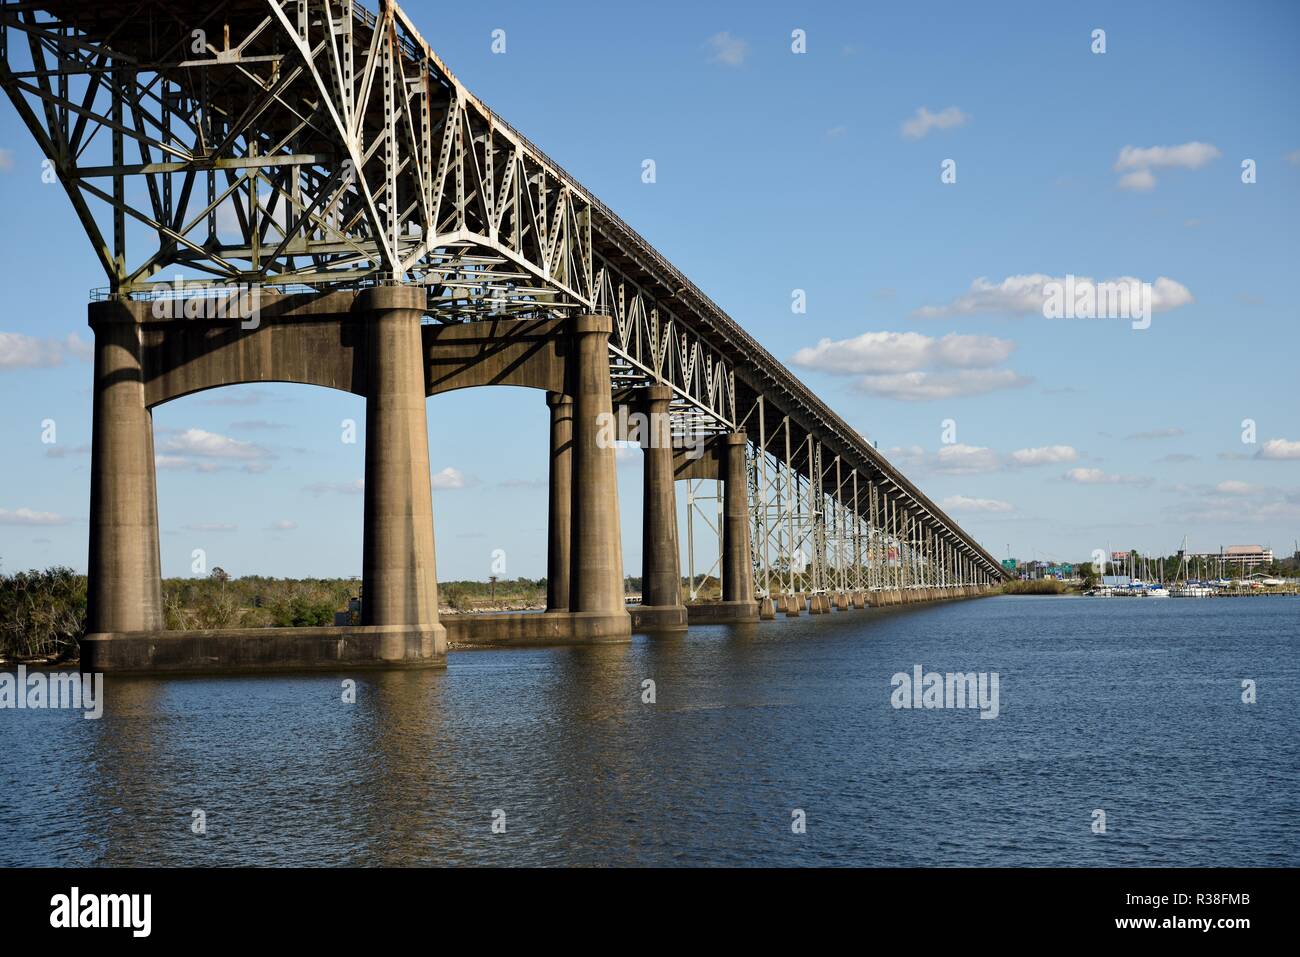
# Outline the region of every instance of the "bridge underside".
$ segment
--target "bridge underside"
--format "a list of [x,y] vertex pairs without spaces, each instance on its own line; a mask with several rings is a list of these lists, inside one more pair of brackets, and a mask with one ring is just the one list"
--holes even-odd
[[[673,390],[663,385],[615,391],[609,369],[610,318],[591,314],[529,320],[489,320],[449,325],[425,323],[422,290],[389,284],[354,292],[266,296],[254,317],[212,316],[212,300],[94,302],[89,309],[95,352],[88,633],[83,645],[83,668],[99,671],[166,671],[433,666],[444,664],[447,645],[627,640],[633,631],[683,630],[691,622],[744,622],[784,615],[971,595],[986,583],[911,552],[894,527],[859,525],[854,550],[822,550],[838,561],[756,576],[755,517],[751,493],[762,467],[745,432],[688,436],[674,432]],[[152,420],[154,406],[206,389],[255,382],[293,382],[330,387],[366,397],[362,623],[351,627],[168,632],[163,627]],[[549,407],[548,608],[544,614],[439,616],[425,405],[429,395],[493,384],[537,389]],[[719,483],[720,599],[691,604],[683,593],[676,499],[679,481]],[[615,455],[619,441],[641,445],[644,465],[643,590],[641,605],[625,607]],[[908,563],[872,553],[889,541],[909,552]],[[815,453],[788,460],[792,469],[817,468]]]

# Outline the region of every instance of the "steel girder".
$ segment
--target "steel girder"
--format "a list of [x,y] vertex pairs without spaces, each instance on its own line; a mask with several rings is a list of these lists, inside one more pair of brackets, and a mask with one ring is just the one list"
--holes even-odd
[[[440,317],[459,319],[592,305],[594,284],[589,203],[569,181],[452,78],[395,4],[385,4],[378,17],[349,0],[229,0],[202,7],[144,1],[124,20],[103,4],[44,2],[0,5],[5,46],[1,78],[7,94],[51,161],[95,243],[114,293],[132,294],[172,267],[224,282],[320,285],[397,279],[424,284]],[[102,231],[92,208],[107,205],[112,225]]]

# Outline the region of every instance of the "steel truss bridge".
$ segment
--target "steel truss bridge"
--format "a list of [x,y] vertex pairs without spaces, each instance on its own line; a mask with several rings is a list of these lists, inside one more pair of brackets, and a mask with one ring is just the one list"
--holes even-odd
[[997,561],[634,230],[455,79],[397,3],[381,0],[378,14],[350,0],[95,0],[5,0],[0,5],[0,83],[57,175],[109,280],[108,296],[134,299],[158,296],[176,273],[215,287],[240,284],[319,290],[398,283],[423,286],[432,322],[597,313],[613,317],[610,353],[613,388],[667,384],[676,433],[747,432],[752,555],[757,595],[990,584],[1003,577]]

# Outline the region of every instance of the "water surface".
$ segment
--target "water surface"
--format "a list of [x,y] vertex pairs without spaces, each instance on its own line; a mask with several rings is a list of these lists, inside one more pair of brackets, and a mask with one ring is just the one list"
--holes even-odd
[[[356,704],[342,703],[341,675],[109,680],[104,718],[89,722],[74,712],[0,711],[0,865],[426,865],[430,864],[597,865],[1300,865],[1300,598],[1176,600],[1000,597],[899,609],[877,609],[735,627],[696,628],[683,638],[640,638],[625,646],[454,652],[445,671],[356,673]],[[1000,716],[982,721],[975,710],[895,710],[890,677],[918,664],[928,670],[1000,673]],[[1242,704],[1242,679],[1257,682],[1258,703]],[[1092,834],[1093,810],[1105,810],[1107,834]],[[207,834],[192,834],[193,810],[206,812]],[[795,810],[806,814],[806,834],[790,829]],[[642,703],[645,679],[654,680],[655,704]],[[504,812],[505,833],[493,833],[494,812]]]

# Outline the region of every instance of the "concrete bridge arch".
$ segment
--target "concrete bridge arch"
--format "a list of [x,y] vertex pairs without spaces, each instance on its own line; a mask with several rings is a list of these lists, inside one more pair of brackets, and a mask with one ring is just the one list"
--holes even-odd
[[[426,300],[422,287],[393,285],[321,294],[268,295],[255,317],[215,319],[161,317],[154,303],[117,299],[90,304],[89,319],[96,339],[88,619],[82,664],[93,670],[180,669],[208,660],[249,667],[432,664],[445,662],[446,628],[439,622],[426,412],[427,397],[456,389],[497,385],[520,386],[545,391],[552,410],[552,507],[550,558],[558,590],[546,615],[521,627],[588,640],[626,640],[632,627],[624,603],[614,450],[599,443],[597,423],[612,407],[608,352],[611,320],[592,315],[536,320],[493,320],[444,326],[422,323]],[[366,398],[362,625],[351,629],[291,629],[169,633],[163,630],[152,408],[209,388],[260,382],[288,382],[336,388]]]

